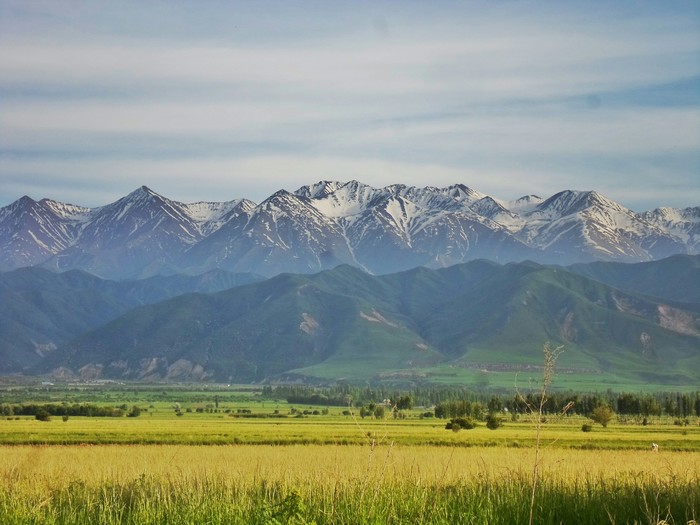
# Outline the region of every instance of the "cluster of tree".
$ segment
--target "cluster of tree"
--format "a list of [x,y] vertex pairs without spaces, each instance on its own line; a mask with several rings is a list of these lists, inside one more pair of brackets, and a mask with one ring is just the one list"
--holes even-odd
[[315,388],[297,385],[281,385],[276,387],[269,386],[265,386],[262,393],[264,397],[277,399],[284,398],[289,404],[332,406],[349,406],[353,401],[352,395],[338,388]]
[[494,430],[502,426],[502,417],[501,415],[506,407],[500,398],[494,396],[485,404],[479,401],[472,401],[465,399],[444,401],[436,405],[434,409],[435,417],[446,419],[450,419],[445,428],[455,431],[463,429],[470,429],[476,427],[476,421],[485,421],[487,428]]
[[[678,418],[685,418],[691,416],[700,416],[700,391],[693,394],[685,393],[659,393],[655,394],[629,393],[579,394],[556,392],[548,393],[548,400],[544,408],[545,413],[561,413],[565,407],[569,407],[568,413],[590,416],[599,406],[607,406],[612,411],[621,415],[649,417],[665,415]],[[503,403],[511,410],[522,411],[524,401],[533,402],[537,395],[529,395],[522,398],[515,396],[511,401]]]
[[[622,415],[647,417],[666,415],[678,418],[686,418],[692,416],[700,417],[700,391],[693,394],[645,394],[623,393],[591,394],[577,394],[562,392],[554,392],[549,394],[543,409],[544,414],[560,414],[565,411],[570,414],[590,416],[600,407],[607,407],[610,411]],[[528,406],[535,406],[539,404],[538,393],[505,397],[492,396],[486,400],[474,400],[475,397],[444,401],[435,405],[435,416],[441,418],[468,417],[481,420],[485,413],[497,413],[506,411],[515,414],[528,412]]]
[[386,407],[382,404],[371,403],[367,406],[361,406],[359,413],[362,418],[369,417],[373,417],[377,419],[383,419],[386,414]]
[[376,388],[366,387],[362,388],[348,385],[342,385],[324,388],[300,385],[263,386],[262,396],[271,399],[279,399],[284,398],[289,404],[332,406],[352,406],[359,408],[374,403],[382,403],[386,401],[392,406],[399,410],[411,409],[415,403],[415,398],[412,392],[392,390],[381,387]]
[[484,405],[480,402],[463,399],[461,400],[452,400],[443,402],[436,405],[434,409],[435,417],[444,419],[467,418],[481,420],[484,416],[485,412]]
[[4,416],[37,416],[37,414],[44,416],[76,416],[99,417],[121,417],[125,415],[132,417],[140,415],[141,409],[135,406],[130,409],[124,406],[119,407],[107,406],[100,406],[89,404],[0,404],[0,413]]
[[[517,394],[465,388],[443,387],[420,387],[402,391],[383,386],[369,386],[361,387],[344,384],[336,386],[323,388],[301,385],[265,386],[262,393],[265,397],[278,399],[286,398],[289,403],[306,405],[345,406],[361,407],[388,400],[400,410],[414,406],[435,407],[435,416],[444,418],[467,417],[482,419],[489,413],[502,413],[506,411],[517,414],[527,412],[527,404],[534,405],[539,403],[538,393]],[[608,406],[615,414],[646,417],[666,415],[674,418],[700,417],[700,391],[689,393],[663,392],[659,393],[620,393],[611,391],[598,393],[578,393],[570,391],[550,391],[544,409],[545,414],[561,413],[567,407],[567,413],[588,416],[599,406]]]

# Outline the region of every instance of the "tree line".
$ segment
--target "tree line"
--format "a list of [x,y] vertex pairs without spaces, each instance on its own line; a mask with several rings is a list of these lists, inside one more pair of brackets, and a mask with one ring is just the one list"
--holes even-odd
[[[286,399],[290,404],[332,406],[351,406],[360,407],[387,401],[400,410],[414,406],[434,407],[436,417],[472,417],[479,420],[484,414],[505,411],[512,413],[525,413],[527,404],[536,405],[538,393],[509,394],[470,390],[466,388],[432,387],[422,387],[403,391],[381,386],[364,386],[341,385],[330,387],[316,387],[304,385],[268,385],[263,388],[263,396],[278,399]],[[570,391],[549,391],[547,401],[542,409],[545,414],[561,413],[566,407],[569,414],[590,415],[597,407],[606,406],[619,415],[650,417],[665,415],[678,418],[700,417],[700,390],[693,393],[668,392],[650,393],[622,393],[609,391],[596,393],[578,393]]]
[[100,406],[92,404],[6,404],[0,403],[0,415],[5,416],[65,416],[108,417],[121,417],[126,415],[132,417],[140,415],[141,409],[135,406],[130,408],[124,405],[118,407],[110,406]]

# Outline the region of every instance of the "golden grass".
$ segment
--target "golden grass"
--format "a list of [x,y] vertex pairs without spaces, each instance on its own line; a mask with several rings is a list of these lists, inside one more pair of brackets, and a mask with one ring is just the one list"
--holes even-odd
[[[184,524],[311,524],[418,523],[428,525],[463,523],[513,524],[526,521],[529,498],[529,478],[535,450],[500,447],[451,447],[409,446],[382,444],[376,447],[349,445],[247,445],[201,446],[172,445],[0,446],[0,515],[3,525],[98,523],[105,525]],[[537,524],[574,523],[596,525],[603,523],[688,523],[700,516],[700,453],[688,452],[608,451],[552,449],[543,452],[535,513]]]
[[[365,446],[297,445],[286,446],[244,445],[222,446],[144,445],[92,445],[88,446],[22,446],[0,447],[0,489],[21,483],[39,490],[78,481],[91,485],[132,480],[143,475],[191,481],[204,478],[228,479],[233,483],[255,483],[261,480],[292,486],[309,484],[326,485],[344,481],[355,483],[368,477],[407,480],[417,484],[438,484],[487,477],[497,482],[524,475],[530,471],[534,457],[534,450],[496,447],[449,448],[445,447],[382,445],[371,450]],[[700,452],[601,451],[551,449],[544,452],[541,467],[543,477],[558,482],[644,478],[660,480],[673,478],[678,481],[700,480]]]
[[[176,444],[189,445],[278,444],[361,445],[367,443],[367,434],[390,437],[398,445],[414,445],[528,447],[534,446],[534,424],[524,420],[517,423],[506,422],[503,427],[495,431],[488,430],[483,424],[475,429],[456,433],[444,430],[445,420],[427,419],[388,420],[384,421],[369,419],[355,421],[351,418],[334,416],[299,419],[237,419],[225,416],[196,417],[188,414],[183,417],[166,419],[143,415],[138,418],[71,418],[65,423],[55,416],[51,422],[42,422],[29,418],[17,420],[0,420],[0,444]],[[559,421],[552,421],[543,426],[542,437],[544,446],[554,442],[557,448],[636,449],[644,452],[654,442],[658,443],[663,451],[700,451],[700,427],[696,423],[688,427],[658,424],[646,426],[612,424],[606,430],[596,425],[593,432],[581,433],[581,425],[585,418],[565,418]]]

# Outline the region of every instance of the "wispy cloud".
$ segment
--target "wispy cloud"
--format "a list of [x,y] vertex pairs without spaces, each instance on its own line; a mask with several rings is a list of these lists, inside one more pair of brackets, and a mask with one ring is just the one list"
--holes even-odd
[[[637,208],[652,202],[647,196],[665,196],[656,204],[690,205],[700,201],[700,187],[690,175],[700,171],[700,104],[692,97],[674,96],[700,82],[700,15],[692,3],[591,5],[574,3],[437,3],[431,8],[418,4],[159,3],[5,2],[0,13],[0,176],[3,181],[21,181],[21,188],[37,196],[58,196],[63,181],[77,176],[104,203],[143,183],[153,185],[161,193],[191,195],[194,199],[259,198],[283,186],[291,189],[321,178],[422,185],[462,182],[482,191],[504,191],[496,197],[515,198],[524,189],[545,194],[568,187],[573,181],[603,184],[595,188]],[[666,194],[656,191],[661,173],[691,185]],[[18,197],[16,183],[3,183],[0,206]],[[113,194],[117,172],[126,188]],[[633,180],[638,190],[624,193]]]

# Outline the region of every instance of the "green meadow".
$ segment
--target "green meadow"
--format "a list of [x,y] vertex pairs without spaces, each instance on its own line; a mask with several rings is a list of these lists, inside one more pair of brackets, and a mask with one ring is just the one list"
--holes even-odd
[[141,408],[137,417],[53,416],[44,422],[27,415],[3,416],[0,423],[0,524],[190,524],[361,524],[368,523],[477,524],[529,523],[535,457],[539,455],[532,523],[689,524],[700,519],[700,421],[694,416],[682,422],[667,416],[649,418],[644,426],[638,419],[618,416],[604,427],[581,415],[547,415],[541,426],[541,444],[536,443],[537,418],[531,414],[503,418],[501,427],[491,431],[481,420],[473,430],[446,430],[446,420],[432,417],[425,406],[398,411],[387,409],[381,417],[361,417],[358,407],[291,404],[282,399],[267,399],[255,388],[227,388],[203,390],[161,386],[151,387],[32,388],[8,388],[2,391],[2,403],[90,404],[95,407]]

